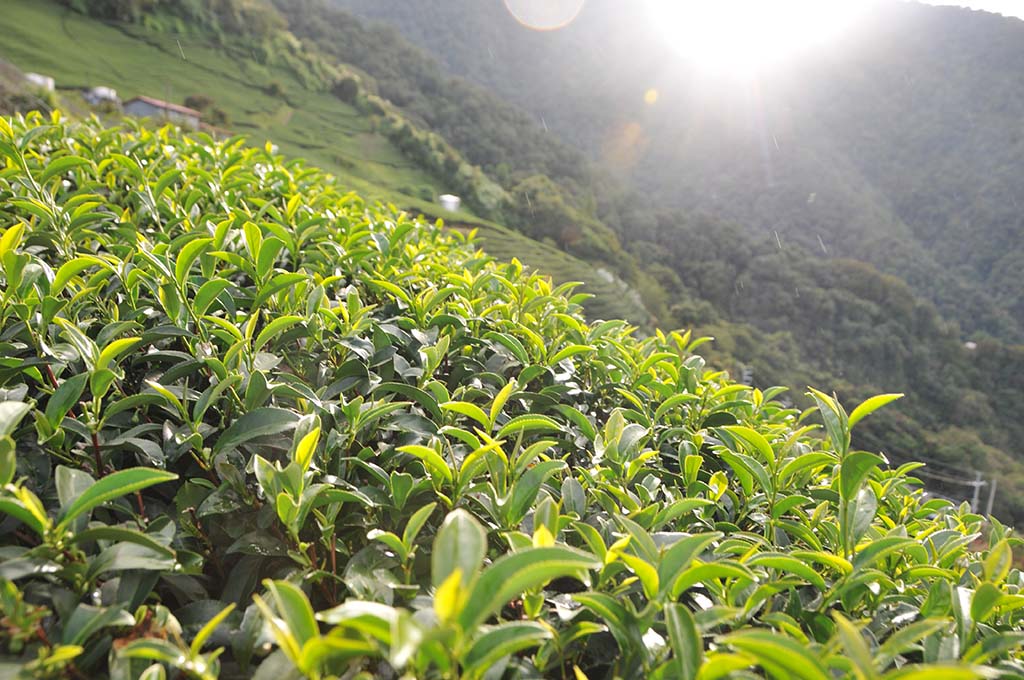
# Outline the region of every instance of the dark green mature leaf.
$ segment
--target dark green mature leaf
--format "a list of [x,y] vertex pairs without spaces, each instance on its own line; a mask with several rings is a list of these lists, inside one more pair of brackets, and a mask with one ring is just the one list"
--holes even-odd
[[229,451],[255,438],[276,434],[283,434],[294,428],[298,421],[300,416],[292,411],[274,407],[265,407],[255,409],[243,415],[234,422],[218,437],[213,446],[213,454],[225,451]]
[[103,628],[114,626],[132,626],[135,622],[134,617],[119,607],[96,607],[80,603],[71,614],[63,628],[61,644],[72,645],[84,645],[91,635]]
[[46,418],[55,428],[59,426],[62,419],[79,400],[90,378],[87,372],[72,376],[63,382],[49,399],[46,406],[45,413]]
[[507,511],[511,524],[517,524],[523,519],[539,493],[540,488],[549,477],[559,471],[564,470],[567,466],[564,461],[556,460],[550,460],[539,463],[528,470],[515,484],[512,491],[512,496],[508,503]]
[[178,479],[178,475],[167,471],[144,468],[131,468],[115,472],[96,482],[72,503],[62,509],[57,518],[58,522],[57,527],[58,531],[63,530],[76,518],[109,501],[127,494],[161,483]]

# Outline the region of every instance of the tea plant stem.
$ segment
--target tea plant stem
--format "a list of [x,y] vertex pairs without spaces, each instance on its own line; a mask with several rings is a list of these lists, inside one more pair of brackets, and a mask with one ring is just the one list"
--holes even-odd
[[100,446],[97,432],[93,431],[91,434],[93,453],[96,470],[96,476],[101,478],[105,475],[100,448]]

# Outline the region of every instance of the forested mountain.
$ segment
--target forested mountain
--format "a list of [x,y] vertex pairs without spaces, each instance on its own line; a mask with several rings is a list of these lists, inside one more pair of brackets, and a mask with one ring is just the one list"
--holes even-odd
[[[844,38],[785,71],[740,83],[692,71],[652,29],[650,17],[640,8],[627,13],[613,0],[592,0],[572,24],[559,31],[536,32],[519,25],[500,2],[447,1],[338,0],[338,4],[363,16],[386,20],[433,54],[452,73],[484,85],[533,114],[550,132],[632,179],[662,205],[706,211],[833,255],[866,260],[904,279],[960,325],[967,336],[979,331],[1019,342],[1024,322],[1020,198],[1024,193],[1024,178],[1017,169],[1024,163],[1024,22],[981,12],[889,1],[869,10]],[[651,88],[659,93],[656,104],[645,103],[644,93]]]

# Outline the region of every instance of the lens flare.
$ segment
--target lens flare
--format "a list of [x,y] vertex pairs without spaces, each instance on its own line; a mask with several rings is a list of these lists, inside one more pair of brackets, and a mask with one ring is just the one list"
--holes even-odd
[[550,31],[560,29],[572,23],[582,10],[586,0],[504,0],[504,4],[512,16],[522,25],[537,31]]

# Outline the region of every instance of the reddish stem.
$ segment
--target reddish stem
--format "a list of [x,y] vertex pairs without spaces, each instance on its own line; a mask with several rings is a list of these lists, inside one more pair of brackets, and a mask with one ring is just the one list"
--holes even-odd
[[97,432],[92,432],[92,440],[93,452],[96,469],[96,473],[98,477],[102,478],[105,474],[103,466],[98,437]]
[[145,523],[147,520],[143,499],[141,495],[141,491],[136,491],[135,494],[139,512],[141,518]]

